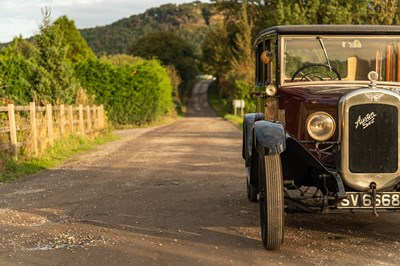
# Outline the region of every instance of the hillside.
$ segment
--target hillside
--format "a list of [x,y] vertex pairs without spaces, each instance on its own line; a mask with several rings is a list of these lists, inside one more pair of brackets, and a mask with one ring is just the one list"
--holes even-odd
[[159,7],[149,9],[143,13],[119,20],[109,25],[98,27],[80,30],[82,35],[89,45],[97,55],[110,54],[127,53],[131,44],[137,39],[153,31],[173,31],[177,33],[182,37],[192,43],[197,53],[200,53],[200,46],[204,37],[208,30],[208,26],[216,21],[220,20],[221,16],[215,14],[212,4],[207,4],[197,1],[195,2],[178,5],[174,4],[166,4]]

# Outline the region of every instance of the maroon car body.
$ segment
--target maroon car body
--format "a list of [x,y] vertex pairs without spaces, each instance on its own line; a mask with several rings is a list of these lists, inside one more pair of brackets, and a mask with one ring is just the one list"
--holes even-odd
[[247,171],[247,195],[250,201],[260,203],[261,228],[263,243],[266,249],[279,249],[283,240],[284,223],[283,219],[285,208],[323,213],[368,211],[378,216],[379,212],[400,210],[400,119],[400,27],[393,26],[315,25],[274,26],[261,32],[255,41],[255,98],[257,102],[257,112],[245,114],[243,133],[243,155]]

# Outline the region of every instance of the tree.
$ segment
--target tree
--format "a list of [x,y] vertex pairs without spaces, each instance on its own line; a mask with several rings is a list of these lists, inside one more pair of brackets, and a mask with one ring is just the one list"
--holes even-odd
[[35,48],[32,42],[22,38],[21,34],[20,36],[16,37],[5,47],[0,51],[0,56],[5,57],[7,57],[13,55],[18,55],[23,57],[26,59],[31,59],[34,55]]
[[228,32],[222,23],[212,26],[204,41],[202,45],[202,52],[203,56],[202,61],[203,64],[202,67],[205,73],[211,74],[217,77],[231,69],[231,64],[230,59],[231,57],[230,52],[230,48],[228,40]]
[[318,21],[318,23],[325,24],[352,24],[353,16],[356,14],[352,13],[353,10],[351,9],[352,5],[351,1],[347,1],[335,0],[330,1],[324,0],[321,5],[325,6],[323,10],[321,10],[321,16],[320,14],[321,21]]
[[83,38],[80,33],[77,29],[73,20],[69,20],[66,16],[61,16],[54,22],[53,27],[55,27],[58,32],[58,34],[62,36],[61,42],[63,47],[67,47],[67,55],[66,55],[69,60],[74,63],[82,61],[91,58],[95,57],[94,53],[88,46],[86,42]]
[[368,14],[371,20],[371,24],[375,24],[394,25],[399,24],[400,20],[399,15],[400,9],[400,5],[399,1],[389,0],[372,0],[374,1],[370,1],[369,5]]
[[58,29],[57,25],[50,25],[50,16],[51,12],[49,8],[45,8],[42,10],[43,14],[43,25],[40,26],[40,34],[36,35],[34,39],[34,43],[37,49],[34,58],[36,62],[35,71],[32,84],[33,88],[32,93],[34,99],[37,103],[44,104],[50,103],[54,104],[67,103],[72,103],[75,99],[77,90],[79,86],[78,82],[76,81],[71,63],[67,59],[67,48],[63,44],[62,35]]
[[248,93],[252,88],[253,58],[252,54],[253,48],[251,44],[260,31],[271,26],[295,24],[399,24],[400,1],[374,0],[284,0],[212,0],[220,14],[224,14],[224,22],[211,28],[202,45],[203,53],[203,69],[218,77],[220,96],[229,100],[234,97],[248,98]]
[[27,60],[20,56],[16,55],[11,55],[6,57],[0,57],[0,98],[4,98],[12,100],[16,104],[22,104],[20,105],[28,104],[32,99],[30,96],[31,87],[30,80],[33,74],[33,67],[31,63]]
[[0,98],[6,98],[12,100],[15,104],[19,104],[23,105],[29,103],[32,99],[30,95],[31,89],[31,85],[30,83],[33,75],[34,67],[33,57],[35,48],[29,41],[25,40],[20,36],[13,39],[13,41],[0,51]]
[[253,17],[248,13],[249,7],[247,0],[240,3],[231,3],[225,2],[221,4],[230,8],[224,22],[211,28],[203,44],[203,68],[206,72],[218,77],[219,85],[219,97],[227,99],[229,103],[234,98],[246,99],[246,107],[252,107],[252,101],[250,98],[250,93],[254,79],[253,71],[254,67],[253,51],[252,47]]
[[193,47],[185,40],[172,32],[167,32],[160,31],[156,32],[153,32],[137,40],[130,48],[130,54],[148,59],[155,58],[159,59],[165,66],[172,65],[175,67],[182,79],[181,96],[182,98],[182,91],[190,86],[190,81],[194,79],[198,72],[197,63]]

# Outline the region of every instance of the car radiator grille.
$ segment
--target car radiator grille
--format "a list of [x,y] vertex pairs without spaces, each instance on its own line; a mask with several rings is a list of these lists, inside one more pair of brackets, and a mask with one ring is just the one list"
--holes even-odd
[[349,170],[353,173],[393,173],[397,171],[398,165],[398,111],[396,106],[381,104],[362,104],[349,107]]

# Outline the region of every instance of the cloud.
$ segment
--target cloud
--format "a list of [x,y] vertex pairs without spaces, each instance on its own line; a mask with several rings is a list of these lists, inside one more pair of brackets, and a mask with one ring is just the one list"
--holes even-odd
[[12,40],[12,38],[21,35],[25,38],[29,37],[35,34],[39,31],[38,28],[38,24],[33,23],[32,20],[21,18],[0,18],[0,23],[1,27],[0,34],[0,42],[8,42]]

